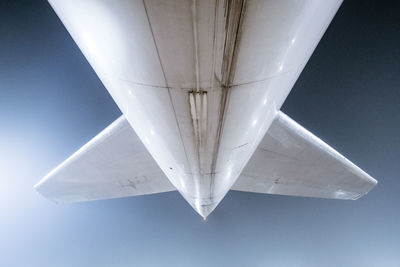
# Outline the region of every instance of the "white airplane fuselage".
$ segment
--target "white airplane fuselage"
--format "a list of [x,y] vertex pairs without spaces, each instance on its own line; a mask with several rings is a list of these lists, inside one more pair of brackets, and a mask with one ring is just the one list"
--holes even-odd
[[51,4],[137,134],[170,181],[199,214],[205,217],[216,207],[235,182],[262,139],[341,3],[341,0],[305,0],[301,1],[247,0],[220,1],[214,0],[184,0],[164,1],[160,0],[118,1],[98,0],[94,1],[50,0]]

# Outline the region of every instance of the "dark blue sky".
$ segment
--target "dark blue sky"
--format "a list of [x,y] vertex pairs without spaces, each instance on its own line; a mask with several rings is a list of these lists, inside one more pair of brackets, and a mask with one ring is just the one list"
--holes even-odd
[[283,111],[343,154],[378,180],[379,184],[370,194],[357,201],[324,200],[234,192],[230,192],[205,223],[178,193],[171,193],[67,205],[55,205],[42,197],[31,188],[42,177],[119,116],[120,112],[107,92],[46,1],[12,1],[1,0],[0,6],[0,266],[14,267],[129,266],[196,266],[357,267],[400,267],[400,6],[398,1],[345,1],[285,103]]

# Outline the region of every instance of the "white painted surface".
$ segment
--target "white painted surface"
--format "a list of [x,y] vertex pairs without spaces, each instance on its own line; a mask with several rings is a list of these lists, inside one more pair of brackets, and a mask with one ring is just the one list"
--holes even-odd
[[35,187],[43,196],[57,203],[65,203],[124,197],[172,191],[175,189],[160,169],[124,117],[122,116],[100,133],[84,146],[42,179]]
[[205,0],[118,0],[114,1],[102,0],[50,0],[51,4],[142,142],[170,181],[199,214],[205,217],[215,208],[235,182],[266,132],[325,30],[339,7],[341,0],[304,0],[298,1],[280,0],[237,0],[227,1]]
[[[356,199],[368,193],[378,182],[326,144],[284,114],[279,111],[270,128],[238,179],[231,189],[235,190],[251,192],[297,196],[342,199]],[[58,203],[64,203],[124,197],[170,191],[176,190],[150,155],[125,118],[122,116],[40,181],[35,187],[42,195]]]
[[377,183],[377,181],[318,138],[281,112],[279,112],[268,131],[232,189],[242,191],[297,196],[342,199],[357,199],[369,192]]

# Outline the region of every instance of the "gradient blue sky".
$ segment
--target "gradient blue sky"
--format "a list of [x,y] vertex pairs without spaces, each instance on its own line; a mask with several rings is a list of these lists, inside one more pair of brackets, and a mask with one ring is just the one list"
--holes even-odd
[[340,201],[230,192],[205,223],[177,192],[69,205],[55,205],[42,197],[31,188],[38,180],[119,116],[120,112],[103,86],[46,1],[13,1],[1,0],[0,8],[0,267],[117,266],[263,266],[286,267],[400,267],[400,14],[399,1],[345,1],[285,103],[282,110],[379,180],[378,186],[367,196],[357,201]]

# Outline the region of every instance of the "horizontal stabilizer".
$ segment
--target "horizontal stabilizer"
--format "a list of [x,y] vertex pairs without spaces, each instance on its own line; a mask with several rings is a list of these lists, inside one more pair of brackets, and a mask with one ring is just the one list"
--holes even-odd
[[263,193],[297,196],[342,199],[357,199],[367,193],[376,185],[377,181],[318,138],[284,114],[279,112],[268,131],[238,179],[232,188],[234,190]]
[[58,203],[75,202],[114,198],[157,193],[176,190],[154,160],[129,124],[123,116],[122,116],[114,122],[75,153],[41,180],[35,187],[43,196]]

